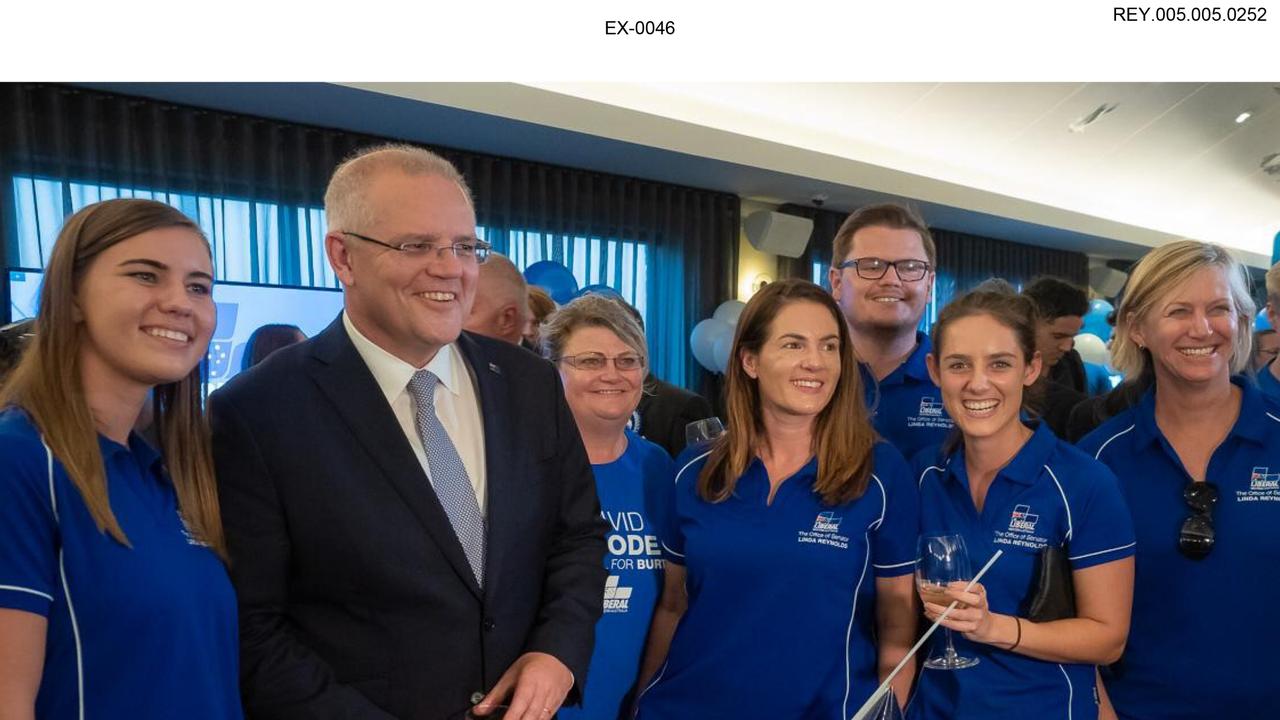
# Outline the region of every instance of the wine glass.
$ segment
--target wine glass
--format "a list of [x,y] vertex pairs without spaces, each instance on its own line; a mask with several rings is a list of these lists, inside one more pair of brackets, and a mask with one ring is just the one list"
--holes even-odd
[[713,440],[725,432],[724,427],[719,417],[711,417],[686,424],[686,436],[687,446],[693,446]]
[[[922,600],[946,607],[953,601],[944,593],[949,583],[971,580],[972,572],[966,547],[962,535],[948,535],[920,536],[918,544],[918,554],[915,572],[918,590]],[[945,628],[945,645],[934,642],[931,654],[924,664],[925,668],[945,670],[957,670],[971,667],[979,663],[978,658],[960,656],[955,649],[951,630]]]

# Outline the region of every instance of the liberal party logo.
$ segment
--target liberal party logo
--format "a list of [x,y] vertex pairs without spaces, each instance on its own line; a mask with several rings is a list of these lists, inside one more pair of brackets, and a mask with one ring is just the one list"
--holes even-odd
[[1011,531],[1029,532],[1034,532],[1039,518],[1037,514],[1031,513],[1029,505],[1016,505],[1011,515],[1009,527]]
[[604,613],[624,613],[628,611],[633,588],[619,585],[619,575],[610,575],[607,579],[604,590]]
[[826,511],[818,514],[812,529],[813,532],[825,532],[832,533],[837,532],[842,521],[842,517],[836,516],[830,511]]
[[932,397],[925,396],[921,398],[919,409],[919,416],[936,417],[942,417],[944,414],[944,407],[942,402]]
[[1269,473],[1269,467],[1254,467],[1251,472],[1250,481],[1250,490],[1280,490],[1280,472],[1274,473]]

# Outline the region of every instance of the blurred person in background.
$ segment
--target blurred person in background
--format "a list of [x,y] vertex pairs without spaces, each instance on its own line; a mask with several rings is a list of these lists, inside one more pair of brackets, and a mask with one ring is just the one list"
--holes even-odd
[[491,252],[485,263],[481,265],[477,284],[475,301],[464,327],[466,330],[514,344],[521,344],[529,327],[531,313],[527,283],[515,265],[505,256]]
[[268,324],[257,328],[247,340],[241,363],[241,371],[247,370],[263,361],[268,356],[278,350],[306,340],[306,336],[297,326],[288,324]]
[[527,285],[529,312],[524,330],[522,344],[528,349],[535,352],[539,352],[541,347],[540,334],[540,328],[557,306],[546,290],[538,286]]

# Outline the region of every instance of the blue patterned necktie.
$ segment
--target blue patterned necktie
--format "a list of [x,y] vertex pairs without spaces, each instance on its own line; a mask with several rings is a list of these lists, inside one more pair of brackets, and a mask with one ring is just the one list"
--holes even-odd
[[416,400],[415,418],[417,431],[425,451],[435,492],[448,517],[464,551],[478,585],[483,586],[485,550],[485,525],[474,490],[457,449],[438,418],[434,406],[434,390],[440,378],[426,369],[415,372],[407,387]]

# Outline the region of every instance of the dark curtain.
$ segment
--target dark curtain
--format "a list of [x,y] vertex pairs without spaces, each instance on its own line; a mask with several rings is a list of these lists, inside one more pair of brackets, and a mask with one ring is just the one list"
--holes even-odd
[[[0,240],[8,266],[16,262],[13,176],[32,176],[316,207],[320,207],[329,175],[342,158],[359,148],[390,139],[335,129],[321,128],[63,86],[36,84],[0,84],[0,179],[6,183],[0,201]],[[693,362],[686,342],[691,328],[736,289],[739,200],[735,195],[450,149],[432,147],[464,172],[476,200],[477,219],[499,251],[506,251],[506,232],[517,230],[644,242],[651,248],[646,290],[650,299],[649,332],[654,371],[662,378],[709,394],[714,391],[713,379]],[[285,283],[299,262],[298,249],[283,243],[280,260]]]
[[1088,259],[1084,253],[1060,250],[932,228],[938,254],[937,293],[940,308],[952,297],[971,289],[985,280],[994,277],[1003,278],[1019,288],[1038,276],[1044,275],[1055,276],[1083,288],[1088,286]]

